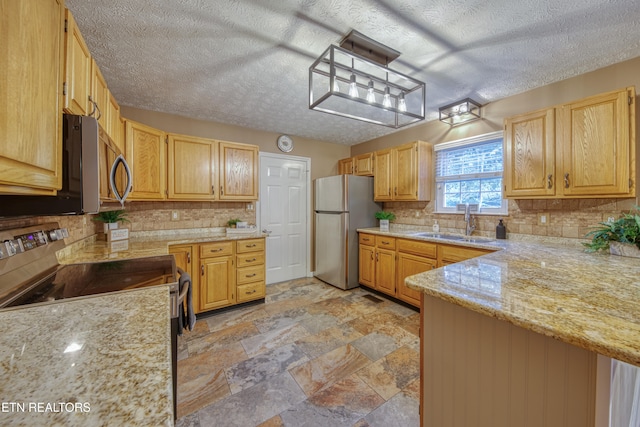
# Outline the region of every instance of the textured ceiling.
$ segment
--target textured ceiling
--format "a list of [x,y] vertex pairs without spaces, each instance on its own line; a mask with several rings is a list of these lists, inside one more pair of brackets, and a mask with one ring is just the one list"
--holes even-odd
[[308,109],[308,68],[330,44],[337,44],[345,34],[354,29],[400,52],[401,56],[389,66],[426,83],[426,120],[436,120],[438,107],[469,96],[482,104],[577,75],[640,55],[640,0],[439,0],[87,0],[66,0],[112,92],[120,104],[145,109],[350,145],[391,133],[397,130],[314,111]]

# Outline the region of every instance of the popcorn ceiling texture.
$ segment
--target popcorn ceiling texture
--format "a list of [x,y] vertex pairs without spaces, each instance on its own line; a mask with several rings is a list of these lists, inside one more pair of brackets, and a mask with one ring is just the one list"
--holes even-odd
[[[509,215],[501,217],[481,215],[476,216],[476,229],[473,234],[490,237],[495,237],[495,229],[499,218],[503,218],[507,229],[507,235],[511,233],[527,235],[570,238],[584,238],[585,234],[593,227],[610,216],[618,217],[634,208],[636,199],[578,199],[574,200],[558,199],[556,200],[509,200]],[[465,227],[464,219],[462,214],[433,214],[434,203],[406,202],[384,203],[384,209],[396,213],[395,224],[401,224],[425,226],[432,226],[435,219],[439,222],[441,232],[464,233]],[[549,213],[549,221],[547,226],[538,225],[538,214],[543,212]]]
[[149,110],[351,145],[392,133],[393,129],[308,110],[308,68],[332,44],[337,44],[352,28],[402,53],[389,67],[426,83],[426,120],[436,120],[439,107],[469,96],[483,104],[637,57],[640,50],[639,24],[640,4],[639,0],[539,0],[535,1],[469,0],[426,1],[422,0],[298,0],[276,1],[130,0],[66,0],[65,4],[73,14],[92,54],[119,104]]

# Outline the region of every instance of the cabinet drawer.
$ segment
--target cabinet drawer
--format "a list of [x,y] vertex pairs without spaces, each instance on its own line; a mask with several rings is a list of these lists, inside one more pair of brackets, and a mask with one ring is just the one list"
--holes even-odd
[[206,258],[219,256],[226,255],[233,255],[233,246],[232,242],[224,241],[226,242],[218,242],[202,244],[200,246],[200,258]]
[[436,243],[411,240],[398,239],[396,243],[397,248],[399,252],[409,253],[429,258],[435,259],[437,256],[437,245]]
[[440,253],[439,255],[440,259],[444,262],[457,262],[484,255],[494,251],[475,248],[460,247],[460,246],[439,245],[439,249]]
[[236,253],[242,253],[258,251],[264,251],[265,246],[264,243],[265,242],[263,238],[259,239],[250,239],[238,241],[236,243]]
[[260,281],[239,286],[237,286],[237,302],[239,303],[265,297],[265,293],[266,287],[264,281]]
[[359,244],[374,246],[375,244],[375,238],[373,235],[369,234],[364,234],[360,233],[359,236]]
[[265,269],[264,265],[257,265],[257,266],[238,268],[237,271],[236,284],[239,285],[248,283],[256,281],[264,281],[265,277]]
[[264,250],[260,252],[240,254],[236,255],[237,263],[237,267],[240,268],[248,266],[256,265],[260,265],[265,263],[265,255]]
[[375,238],[376,246],[380,248],[391,249],[395,249],[396,245],[396,239],[391,237],[382,236],[376,235]]

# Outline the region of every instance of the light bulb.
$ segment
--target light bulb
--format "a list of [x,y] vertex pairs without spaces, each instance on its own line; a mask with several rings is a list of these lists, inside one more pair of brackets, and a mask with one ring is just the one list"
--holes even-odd
[[462,114],[467,113],[468,111],[468,105],[466,103],[459,105],[459,113]]
[[389,87],[387,87],[389,86],[385,87],[383,99],[383,107],[387,108],[391,108],[392,105],[391,102]]
[[374,84],[372,80],[370,80],[368,84],[367,95],[366,100],[370,103],[375,103],[375,99]]
[[331,73],[333,77],[333,86],[329,89],[333,92],[340,92],[338,81],[336,74],[335,68],[332,67],[331,72]]
[[356,81],[356,75],[352,73],[350,78],[349,91],[349,95],[352,97],[359,97],[359,94]]
[[399,97],[398,110],[402,112],[406,112],[407,110],[406,104],[403,91],[401,92]]

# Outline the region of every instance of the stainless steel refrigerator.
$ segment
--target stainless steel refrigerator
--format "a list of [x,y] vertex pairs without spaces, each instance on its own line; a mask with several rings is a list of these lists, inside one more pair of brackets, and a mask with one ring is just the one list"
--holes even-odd
[[358,286],[358,243],[357,228],[376,227],[375,212],[381,210],[381,206],[373,201],[373,178],[350,175],[337,175],[331,177],[319,178],[314,181],[315,189],[315,276],[321,280],[342,289],[350,289]]

